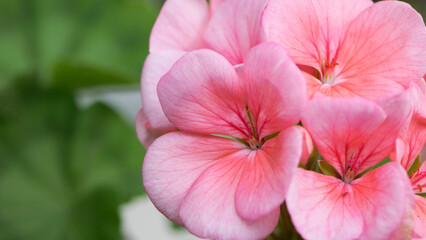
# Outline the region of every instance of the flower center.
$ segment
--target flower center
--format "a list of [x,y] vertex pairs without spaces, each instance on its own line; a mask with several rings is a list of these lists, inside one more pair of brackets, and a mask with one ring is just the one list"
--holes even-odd
[[247,128],[248,133],[247,135],[247,139],[243,139],[252,150],[255,150],[260,149],[263,143],[264,142],[260,139],[258,138],[260,137],[258,132],[254,121],[253,120],[252,115],[247,105],[246,108],[246,112],[249,120],[247,123]]
[[426,185],[420,183],[421,179],[425,178],[426,176],[426,171],[422,171],[421,173],[419,168],[417,171],[411,174],[410,178],[412,185],[414,191],[417,192],[421,193],[426,186]]
[[329,84],[333,84],[335,82],[336,78],[336,72],[338,64],[336,58],[333,58],[332,61],[327,60],[321,64],[321,69],[320,78],[321,82]]
[[246,138],[240,139],[238,140],[241,142],[251,149],[252,150],[257,150],[261,148],[264,143],[273,138],[274,138],[279,135],[280,131],[261,137],[255,121],[253,120],[252,115],[248,107],[246,105],[246,111],[249,121],[247,121],[244,128],[246,129]]
[[360,163],[357,156],[355,156],[355,158],[353,153],[350,158],[346,163],[346,170],[343,179],[345,182],[350,183],[356,176],[357,170],[359,169],[360,165]]
[[253,136],[247,140],[247,142],[252,150],[260,149],[262,145],[261,141],[260,141]]

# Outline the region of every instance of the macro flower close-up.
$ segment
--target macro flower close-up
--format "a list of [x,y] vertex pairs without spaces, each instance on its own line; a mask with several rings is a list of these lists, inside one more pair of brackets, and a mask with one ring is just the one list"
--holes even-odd
[[405,93],[380,99],[377,103],[357,98],[347,98],[343,99],[323,98],[311,101],[305,112],[302,122],[311,135],[320,153],[324,160],[320,160],[319,165],[324,175],[311,171],[300,169],[294,178],[287,202],[288,208],[295,226],[301,235],[307,239],[390,239],[397,230],[403,239],[412,235],[406,232],[405,218],[413,218],[413,214],[406,214],[407,208],[414,208],[414,197],[408,178],[398,163],[389,163],[376,169],[370,170],[387,157],[391,151],[399,131],[408,117],[410,107],[408,98]]
[[0,8],[0,240],[195,240],[204,239],[227,240],[426,240],[426,24],[426,0],[1,0]]
[[260,18],[267,1],[263,0],[248,0],[228,1],[212,0],[209,5],[205,0],[172,0],[165,3],[153,28],[150,38],[150,54],[145,62],[142,74],[141,85],[143,108],[139,111],[140,118],[145,119],[145,124],[140,123],[139,137],[146,148],[148,147],[157,136],[174,130],[174,126],[168,121],[161,108],[156,91],[160,78],[168,72],[174,63],[186,53],[193,50],[202,49],[211,49],[221,54],[233,65],[241,64],[249,49],[260,42]]
[[150,198],[159,210],[172,220],[187,227],[190,232],[202,237],[224,239],[257,239],[266,237],[272,232],[278,222],[281,204],[284,200],[292,177],[297,167],[302,154],[302,131],[293,125],[298,122],[305,103],[305,88],[302,74],[278,44],[265,43],[254,47],[248,54],[243,69],[236,69],[220,55],[208,50],[200,50],[188,54],[178,61],[160,81],[158,87],[159,99],[167,117],[180,131],[166,134],[155,141],[150,147],[145,158],[143,169],[143,179],[145,188]]
[[204,1],[182,1],[178,9],[176,1],[170,0],[165,3],[151,34],[150,55],[144,65],[141,82],[143,105],[136,120],[139,138],[148,150],[143,163],[143,183],[149,197],[158,210],[171,220],[200,238],[231,239],[418,239],[426,238],[424,203],[424,164],[420,161],[426,138],[425,104],[426,28],[421,15],[407,3],[396,1],[344,0],[271,0],[267,1],[241,0],[210,1],[210,6]]
[[369,0],[303,0],[299,1],[287,0],[271,0],[263,14],[262,21],[264,41],[272,41],[280,43],[289,53],[292,58],[306,74],[309,98],[320,94],[322,95],[343,97],[354,96],[359,96],[372,99],[408,88],[411,81],[415,81],[421,78],[426,70],[425,59],[425,47],[426,37],[425,26],[420,14],[409,5],[399,1],[382,1],[375,3]]

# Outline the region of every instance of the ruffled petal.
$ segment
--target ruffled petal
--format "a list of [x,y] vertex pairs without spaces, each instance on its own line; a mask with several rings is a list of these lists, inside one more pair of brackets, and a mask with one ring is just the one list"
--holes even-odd
[[295,127],[292,127],[280,133],[277,137],[268,141],[257,151],[252,151],[249,156],[236,191],[235,204],[237,212],[242,218],[250,220],[255,220],[267,215],[278,208],[284,201],[293,175],[297,168],[302,152],[303,137],[302,132]]
[[306,65],[321,69],[321,60],[330,56],[334,56],[338,49],[340,43],[343,39],[348,24],[362,11],[374,3],[370,0],[349,0],[345,1],[337,0],[271,0],[265,10],[262,18],[263,34],[263,40],[276,42],[284,46],[294,61],[298,64]]
[[[339,52],[337,61],[342,69],[338,77],[349,83],[345,86],[360,96],[368,98],[375,98],[396,90],[395,84],[398,84],[405,88],[409,87],[411,82],[422,78],[426,71],[426,44],[426,29],[421,15],[417,12],[407,3],[396,1],[383,1],[374,4],[361,13],[353,20],[346,33]],[[380,91],[371,91],[369,85],[380,86]],[[366,86],[365,88],[358,86]]]
[[[313,97],[321,96],[340,97],[361,97],[372,100],[375,100],[379,97],[391,95],[404,90],[404,87],[397,83],[392,81],[368,81],[370,82],[362,81],[358,81],[353,79],[349,79],[351,80],[336,83],[331,85],[329,84],[323,84],[318,90]],[[377,90],[380,89],[380,92]]]
[[244,67],[244,85],[249,109],[253,115],[255,121],[261,138],[284,129],[297,123],[305,106],[306,96],[306,86],[305,81],[301,72],[288,56],[286,52],[280,45],[273,43],[264,43],[253,48],[248,55]]
[[409,185],[408,179],[397,163],[389,163],[377,169],[354,181],[350,184],[346,184],[340,180],[333,177],[323,175],[315,172],[299,169],[295,175],[286,200],[288,209],[295,227],[304,239],[334,240],[341,239],[389,239],[404,219],[407,204],[410,200],[408,196],[414,197],[407,189]]
[[152,128],[151,124],[148,121],[143,109],[141,108],[138,112],[136,116],[135,121],[137,136],[139,140],[145,148],[146,149],[148,149],[155,139],[166,133],[171,132],[176,130],[175,128],[157,129]]
[[173,127],[173,126],[166,117],[161,107],[158,97],[157,91],[157,87],[158,83],[163,76],[167,73],[176,61],[186,53],[182,51],[161,51],[159,52],[151,53],[145,61],[141,79],[141,91],[143,108],[144,108],[146,116],[152,127],[160,129],[169,128]]
[[413,236],[416,239],[426,239],[426,199],[423,197],[419,196],[415,196],[416,203],[415,208],[415,224]]
[[203,48],[205,45],[203,39],[203,34],[207,25],[210,15],[208,4],[205,0],[167,0],[163,6],[151,32],[150,41],[150,53],[165,50],[177,50],[188,51]]
[[211,0],[209,1],[210,3],[210,8],[212,13],[214,13],[218,7],[218,6],[222,4],[225,0]]
[[[180,132],[173,132],[165,135],[157,139],[148,150],[144,160],[142,173],[144,186],[147,193],[153,203],[166,217],[175,222],[182,225],[183,223],[179,216],[179,211],[183,200],[191,186],[201,175],[207,168],[219,162],[228,161],[241,150],[245,146],[235,141],[224,138],[191,134]],[[214,201],[216,200],[206,197],[206,201]],[[209,213],[199,213],[203,215]]]
[[296,130],[299,131],[302,137],[302,155],[300,161],[302,163],[305,165],[307,164],[311,153],[312,153],[314,146],[311,136],[309,134],[306,129],[300,126],[295,126]]
[[354,174],[359,173],[375,165],[387,157],[392,150],[396,139],[402,126],[408,117],[410,107],[408,96],[405,92],[382,99],[377,103],[359,98],[320,98],[312,100],[309,104],[302,119],[304,125],[311,135],[320,153],[329,163],[333,165],[342,176],[349,165],[353,166]]
[[409,91],[409,95],[411,100],[412,109],[412,113],[409,120],[405,125],[403,129],[400,134],[399,139],[396,144],[396,157],[403,167],[407,170],[411,167],[412,164],[421,152],[426,142],[426,93],[422,91],[418,85],[414,83],[411,83]]
[[275,209],[267,215],[252,221],[242,219],[237,213],[235,206],[235,196],[240,178],[244,171],[244,164],[250,150],[247,150],[226,158],[221,159],[204,171],[192,186],[181,205],[180,216],[189,232],[202,238],[223,239],[262,239],[269,235],[274,229],[278,221],[279,215],[279,208]]
[[[303,124],[310,134],[314,141],[321,155],[326,160],[335,167],[338,172],[343,175],[348,154],[350,157],[354,148],[358,147],[361,143],[366,141],[369,137],[386,119],[386,114],[380,107],[373,103],[359,98],[338,99],[328,98],[313,99],[308,105],[302,119]],[[349,154],[347,150],[352,150]]]
[[181,130],[199,133],[218,134],[241,138],[247,135],[247,126],[248,121],[244,102],[244,98],[237,75],[234,69],[228,61],[220,55],[210,50],[198,50],[189,53],[182,57],[160,81],[158,85],[158,94],[162,108],[171,123]]
[[[218,52],[230,61],[233,65],[242,63],[246,55],[251,48],[260,42],[260,21],[262,13],[268,1],[266,0],[233,0],[229,1],[224,1],[215,11],[209,23],[205,33],[204,39],[212,49]],[[212,2],[213,6],[217,3]]]
[[[320,80],[315,77],[311,74],[306,72],[302,72],[302,73],[304,76],[306,82],[307,94],[308,99],[309,99],[313,98],[322,87],[323,86]],[[325,93],[324,95],[326,95]]]

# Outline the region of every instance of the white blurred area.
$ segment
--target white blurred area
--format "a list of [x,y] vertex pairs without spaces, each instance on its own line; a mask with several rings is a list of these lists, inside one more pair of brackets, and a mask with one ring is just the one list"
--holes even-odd
[[102,103],[106,105],[112,109],[121,117],[127,122],[133,126],[134,126],[134,120],[138,111],[141,106],[140,87],[139,85],[122,85],[118,86],[105,86],[89,88],[84,89],[79,91],[76,98],[77,103],[80,108],[87,108],[98,102]]
[[124,240],[197,240],[201,239],[189,234],[186,229],[173,229],[170,222],[156,209],[147,196],[143,196],[135,199],[129,203],[125,204],[120,208],[121,228]]

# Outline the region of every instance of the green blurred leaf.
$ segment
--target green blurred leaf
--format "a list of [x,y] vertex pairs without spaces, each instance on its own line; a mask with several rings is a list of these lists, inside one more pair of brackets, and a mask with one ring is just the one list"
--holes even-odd
[[[8,84],[15,77],[32,71],[44,85],[50,85],[54,66],[59,62],[71,60],[82,65],[88,65],[96,69],[106,69],[110,72],[119,75],[123,74],[134,82],[138,82],[143,61],[148,52],[148,41],[151,28],[159,11],[159,7],[147,0],[17,0],[13,1],[0,1],[0,51],[2,55],[0,59],[0,89]],[[78,78],[85,78],[79,76],[79,70],[73,75]]]
[[89,109],[82,111],[76,107],[73,94],[67,91],[51,90],[38,87],[33,79],[16,81],[15,85],[0,92],[0,101],[7,104],[0,104],[0,193],[0,227],[1,239],[9,240],[32,239],[36,240],[73,239],[85,240],[102,239],[120,239],[118,206],[127,201],[133,196],[142,194],[141,167],[144,151],[137,139],[133,127],[126,125],[114,112],[102,105],[96,105]]
[[100,85],[122,84],[126,84],[133,83],[132,78],[128,76],[116,74],[116,73],[95,66],[91,66],[70,61],[60,61],[55,64],[53,71],[52,86],[62,89],[75,90],[82,88],[95,86]]

